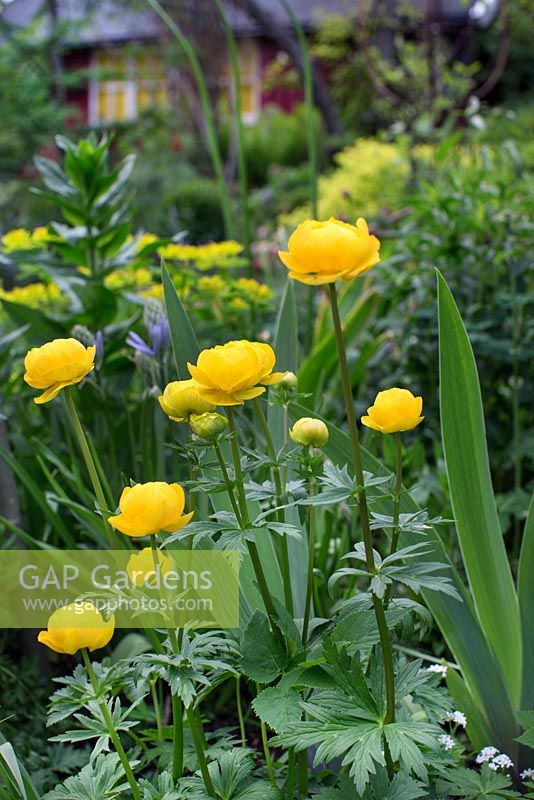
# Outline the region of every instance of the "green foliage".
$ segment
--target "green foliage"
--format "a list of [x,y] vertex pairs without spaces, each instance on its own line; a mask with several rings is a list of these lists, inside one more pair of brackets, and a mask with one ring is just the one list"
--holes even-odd
[[171,208],[180,228],[186,231],[190,241],[194,243],[208,241],[218,241],[224,237],[224,224],[215,185],[210,179],[197,177],[189,180],[182,181],[170,190],[167,196],[166,203]]
[[520,794],[512,789],[511,781],[507,776],[491,771],[487,765],[483,765],[480,773],[470,769],[459,768],[451,770],[447,773],[447,777],[437,782],[439,791],[445,793],[445,797],[454,797],[469,798],[469,800],[482,800],[486,798],[490,800],[499,800],[499,798],[519,798]]
[[99,755],[91,762],[83,767],[77,775],[69,777],[65,782],[46,794],[46,800],[100,800],[104,797],[111,800],[122,795],[127,790],[128,785],[124,780],[124,775],[117,755],[113,753]]
[[[264,110],[256,124],[246,127],[244,141],[247,169],[251,183],[256,186],[261,186],[266,183],[269,173],[274,164],[283,167],[295,167],[306,160],[307,150],[305,108],[301,103],[289,114],[273,106]],[[224,154],[228,152],[232,121],[228,119],[221,133],[222,145]],[[315,124],[320,125],[318,117]]]
[[[332,216],[354,222],[357,216],[374,217],[380,209],[399,207],[405,194],[410,171],[409,157],[405,149],[397,145],[370,139],[358,139],[356,143],[340,151],[334,158],[335,168],[331,173],[321,177],[319,181],[319,218],[323,219]],[[283,224],[292,227],[310,216],[310,206],[306,205],[282,217]],[[384,173],[388,174],[388,181],[384,182]]]

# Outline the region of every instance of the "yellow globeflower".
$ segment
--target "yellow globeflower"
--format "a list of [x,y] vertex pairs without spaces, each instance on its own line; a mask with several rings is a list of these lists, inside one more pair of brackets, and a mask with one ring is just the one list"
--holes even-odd
[[113,615],[108,621],[104,620],[100,612],[89,602],[73,603],[56,610],[49,619],[48,629],[38,634],[38,641],[58,653],[73,655],[82,648],[86,648],[92,651],[105,647],[112,638],[115,627],[115,621]]
[[359,218],[355,226],[342,222],[332,217],[327,221],[308,220],[300,224],[289,238],[288,251],[279,251],[278,255],[286,267],[290,270],[289,277],[310,285],[315,285],[332,283],[339,279],[347,281],[366,272],[379,262],[380,258],[379,254],[380,242],[375,236],[369,234],[367,223],[363,218]]
[[35,399],[35,403],[40,404],[46,403],[55,397],[63,388],[80,382],[89,372],[93,370],[96,350],[95,346],[86,347],[80,342],[72,337],[68,339],[57,339],[47,343],[38,348],[33,348],[27,353],[24,363],[26,371],[23,379],[33,388],[46,390],[43,394]]
[[286,373],[272,372],[276,359],[274,351],[268,344],[242,340],[233,341],[202,351],[199,356],[196,365],[188,364],[189,371],[198,386],[198,390],[201,397],[217,405],[228,406],[239,405],[262,394],[265,390],[264,386],[279,382]]
[[185,497],[184,491],[180,485],[163,482],[149,482],[124,488],[119,503],[120,513],[108,519],[109,523],[119,531],[131,537],[140,537],[157,534],[161,531],[174,532],[182,529],[192,518],[193,512],[184,515]]
[[165,575],[173,569],[173,563],[172,559],[165,555],[158,549],[155,554],[151,547],[147,547],[132,555],[127,563],[126,570],[131,581],[136,586],[143,586],[147,579],[151,577],[155,574],[155,566],[159,566],[162,575]]
[[374,405],[368,408],[368,416],[364,416],[360,419],[364,425],[385,434],[406,431],[414,428],[425,418],[421,415],[423,402],[421,397],[415,397],[408,389],[392,388],[385,391],[379,392],[374,401]]
[[158,398],[162,409],[167,416],[172,420],[178,422],[183,422],[188,420],[191,415],[200,415],[214,410],[216,405],[202,398],[199,392],[197,384],[193,379],[171,382],[164,389],[163,395]]

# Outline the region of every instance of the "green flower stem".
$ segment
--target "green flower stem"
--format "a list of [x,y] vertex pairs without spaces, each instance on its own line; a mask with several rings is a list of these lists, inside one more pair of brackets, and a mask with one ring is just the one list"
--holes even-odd
[[[171,692],[171,699],[173,723],[173,756],[172,767],[173,779],[175,782],[181,778],[183,773],[184,751],[183,709],[183,704],[181,699],[178,694]],[[181,648],[181,644],[174,628],[168,628],[168,634],[172,649],[175,654],[179,654]]]
[[[278,523],[285,523],[285,516],[284,509],[281,507],[283,503],[283,489],[282,478],[280,468],[277,463],[277,457],[268,422],[262,408],[261,401],[256,397],[254,401],[255,410],[259,420],[265,439],[270,458],[273,463],[272,472],[276,495],[276,503],[278,507],[277,516]],[[285,604],[288,611],[293,615],[294,611],[291,581],[291,574],[289,558],[288,541],[288,537],[284,534],[280,539],[280,566],[282,574]]]
[[287,789],[287,796],[289,800],[293,800],[294,796],[295,778],[295,772],[296,758],[294,748],[289,748],[288,753],[288,766]]
[[150,682],[151,697],[153,702],[156,725],[157,733],[157,738],[159,742],[163,741],[163,732],[162,719],[157,687],[157,679],[151,679]]
[[[403,470],[402,453],[402,444],[400,432],[395,432],[396,461],[395,474],[395,483],[393,493],[393,524],[390,554],[394,554],[397,550],[400,534],[399,520],[400,518],[400,504],[402,485],[402,474]],[[391,599],[392,588],[390,584],[386,591],[384,601],[386,610]]]
[[[260,719],[260,726],[262,743],[264,755],[268,776],[270,781],[275,787],[277,786],[276,781],[274,768],[269,746],[266,724]],[[256,694],[258,695],[262,688],[260,684],[256,684]]]
[[111,548],[116,548],[118,545],[115,533],[109,524],[106,517],[107,504],[102,486],[94,460],[92,456],[88,441],[82,426],[77,412],[72,393],[72,388],[68,387],[65,392],[65,396],[68,414],[88,471],[99,509],[102,515],[102,519],[108,541]]
[[234,489],[219,445],[217,441],[213,441],[213,446],[223,477],[223,479],[226,485],[228,496],[239,524],[242,525],[241,512],[235,496]]
[[142,800],[141,793],[126,753],[123,747],[119,736],[116,730],[108,708],[105,702],[98,699],[99,686],[91,662],[87,649],[83,648],[81,651],[88,675],[96,695],[98,704],[106,724],[109,735],[121,762],[127,779],[132,791],[134,800]]
[[[247,539],[247,546],[260,592],[271,626],[274,635],[285,648],[284,639],[276,623],[276,612],[262,566],[256,543]],[[244,529],[250,526],[243,476],[237,432],[233,411],[231,407],[227,407],[226,410],[229,423],[231,450],[233,459],[237,490],[241,512],[242,525]]]
[[[302,636],[302,643],[306,645],[308,634],[308,630],[312,599],[313,595],[314,575],[315,547],[316,531],[316,510],[314,505],[308,506],[308,554],[307,579],[305,603]],[[315,495],[315,481],[313,476],[310,481],[309,495],[310,499]]]
[[242,701],[241,692],[241,676],[237,674],[236,679],[236,701],[242,747],[247,747],[246,736],[246,732],[244,720]]
[[171,701],[173,721],[173,750],[172,769],[173,781],[175,782],[182,778],[183,771],[184,749],[183,712],[183,705],[180,697],[176,694],[171,694]]
[[244,527],[248,527],[250,523],[244,485],[244,481],[240,455],[239,444],[237,437],[237,430],[233,410],[229,405],[226,410],[229,425],[231,450],[235,474],[235,481],[239,503],[241,511],[242,522]]
[[204,740],[202,728],[202,724],[197,717],[192,707],[189,707],[186,711],[188,721],[199,766],[202,776],[205,788],[208,795],[213,798],[219,798],[215,790],[209,770],[204,749]]
[[297,755],[298,777],[298,792],[300,798],[308,798],[308,749],[303,749]]
[[[339,360],[340,374],[347,418],[354,471],[357,484],[359,488],[358,501],[366,559],[367,568],[370,573],[376,573],[376,567],[374,558],[366,494],[364,484],[358,429],[355,416],[349,371],[347,361],[341,320],[339,312],[335,282],[328,285]],[[384,722],[388,724],[395,721],[395,688],[392,649],[383,601],[372,593],[373,604],[379,633],[384,665],[386,692],[386,714]]]
[[[183,704],[179,695],[171,691],[171,700],[173,724],[173,750],[172,769],[173,779],[175,782],[181,778],[183,773],[184,751],[183,714]],[[168,634],[174,654],[178,654],[181,649],[181,642],[178,638],[174,628],[168,627]],[[156,535],[150,535],[150,542],[155,572],[158,566],[157,545],[157,539]]]

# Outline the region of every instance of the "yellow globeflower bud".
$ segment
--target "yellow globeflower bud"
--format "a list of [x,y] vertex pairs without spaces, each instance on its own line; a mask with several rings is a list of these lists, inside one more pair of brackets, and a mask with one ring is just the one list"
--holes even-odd
[[294,372],[288,371],[280,381],[279,380],[278,386],[285,389],[292,390],[298,388],[298,379]]
[[173,563],[172,559],[165,555],[159,550],[153,551],[151,547],[146,547],[131,556],[127,563],[126,570],[131,581],[136,586],[142,586],[148,578],[152,577],[155,573],[155,567],[159,566],[161,574],[165,575],[173,569]]
[[219,413],[205,413],[199,416],[191,416],[190,421],[191,429],[195,435],[208,441],[214,440],[224,432],[228,426],[228,419]]
[[278,383],[286,373],[272,373],[277,358],[271,347],[264,343],[242,341],[233,341],[202,351],[199,356],[196,365],[188,364],[189,371],[196,383],[201,397],[217,405],[228,406],[239,405],[262,394],[265,390],[264,386]]
[[347,281],[366,272],[379,262],[380,258],[379,254],[380,242],[375,236],[369,234],[367,223],[363,218],[359,218],[354,226],[331,217],[328,221],[307,220],[299,225],[289,238],[288,251],[279,251],[278,255],[285,266],[290,270],[289,277],[310,285],[315,285],[332,283],[339,279]]
[[124,488],[119,503],[120,513],[108,519],[109,523],[119,531],[131,537],[140,537],[157,534],[161,531],[172,532],[181,530],[192,518],[193,512],[184,515],[185,495],[183,488],[177,484],[170,484],[163,482],[150,482]]
[[378,393],[373,404],[367,411],[368,415],[361,418],[361,424],[385,434],[406,431],[414,428],[425,418],[421,415],[423,402],[421,397],[415,397],[408,389],[392,388]]
[[191,415],[198,415],[215,410],[215,405],[207,400],[203,399],[199,393],[197,384],[193,379],[188,380],[171,382],[165,387],[163,395],[159,397],[161,407],[166,415],[172,420],[178,422],[183,422],[188,420]]
[[48,629],[38,634],[38,641],[45,645],[55,652],[73,655],[82,648],[86,648],[92,651],[105,647],[112,638],[115,627],[115,621],[113,615],[108,621],[104,620],[100,612],[89,602],[73,603],[56,610],[49,619]]
[[93,370],[96,350],[95,346],[86,347],[80,342],[72,337],[68,339],[56,339],[37,348],[33,348],[27,353],[24,363],[26,371],[23,379],[33,388],[46,390],[43,394],[35,399],[35,403],[42,404],[52,400],[63,388],[80,382],[89,372]]
[[325,446],[329,437],[329,432],[325,423],[319,419],[304,417],[296,421],[293,427],[290,431],[290,436],[293,442],[302,446],[310,446],[320,448]]

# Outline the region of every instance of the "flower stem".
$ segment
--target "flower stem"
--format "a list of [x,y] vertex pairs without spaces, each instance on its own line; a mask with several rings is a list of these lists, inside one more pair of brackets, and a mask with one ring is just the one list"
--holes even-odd
[[163,733],[161,712],[158,695],[157,683],[157,679],[150,679],[150,685],[151,695],[153,703],[157,732],[157,738],[160,743],[163,739]]
[[[276,782],[274,769],[271,755],[268,740],[266,724],[260,718],[260,726],[262,743],[268,776],[271,783],[276,787]],[[261,692],[261,687],[257,683],[256,688],[257,695]]]
[[[400,533],[399,521],[400,517],[400,503],[402,484],[402,473],[403,469],[402,454],[402,444],[400,432],[395,432],[396,459],[395,476],[395,483],[393,493],[393,528],[390,551],[390,555],[396,552],[398,545]],[[384,601],[385,608],[387,608],[391,599],[391,594],[392,588],[390,584],[386,591]]]
[[[285,647],[284,640],[280,630],[276,624],[276,613],[255,541],[246,539],[247,546],[262,599],[272,628],[273,634],[281,645]],[[231,407],[226,407],[229,424],[229,430],[231,434],[231,450],[233,459],[237,490],[241,512],[242,527],[245,528],[250,526],[242,469],[241,465],[239,445],[233,412]]]
[[303,749],[297,755],[298,777],[298,793],[300,798],[308,798],[308,749]]
[[[129,761],[116,730],[109,710],[105,702],[96,698],[107,728],[112,742],[118,755],[131,788],[134,800],[142,800],[140,791]],[[96,695],[98,695],[99,688],[97,679],[93,669],[87,649],[83,648],[81,651],[88,675]]]
[[173,750],[172,769],[173,781],[176,782],[182,777],[183,769],[184,747],[183,720],[183,705],[181,700],[177,694],[171,694],[171,700],[173,723]]
[[208,795],[213,798],[219,798],[215,790],[209,770],[204,749],[203,733],[201,728],[202,724],[198,719],[193,707],[189,707],[186,711],[188,721],[199,766],[202,776],[205,788]]
[[247,747],[246,736],[246,732],[244,720],[242,701],[241,692],[241,676],[237,674],[236,679],[236,701],[237,709],[240,731],[242,747]]
[[240,525],[242,524],[241,513],[239,506],[236,499],[233,486],[219,445],[217,441],[213,441],[213,446],[221,471],[227,489],[227,493],[231,503],[233,510]]
[[[272,470],[273,479],[276,493],[276,503],[278,507],[277,516],[278,522],[285,523],[285,516],[284,509],[281,507],[283,503],[283,489],[282,478],[280,468],[277,463],[277,457],[272,437],[267,420],[263,411],[259,398],[255,398],[254,401],[255,408],[265,439],[270,458],[273,463]],[[293,615],[294,611],[291,581],[291,574],[289,558],[288,541],[287,535],[283,534],[280,540],[280,566],[282,574],[285,604],[288,611]]]
[[232,453],[235,475],[235,481],[243,525],[247,527],[250,523],[244,485],[244,481],[239,448],[239,443],[237,437],[237,430],[233,411],[231,407],[227,407],[226,411],[229,424],[231,453]]
[[[313,592],[314,576],[315,548],[315,543],[316,535],[315,531],[316,523],[316,513],[314,504],[308,507],[308,551],[307,582],[303,623],[302,638],[303,645],[306,645]],[[310,480],[309,498],[312,499],[315,492],[315,482],[313,476]]]
[[[335,282],[328,285],[339,360],[340,374],[348,424],[352,458],[356,482],[358,486],[358,501],[366,559],[367,568],[370,573],[376,573],[376,567],[374,558],[366,494],[364,484],[358,429],[354,409],[349,371],[347,361],[341,320],[339,312]],[[385,613],[383,601],[374,594],[371,594],[379,633],[384,665],[386,692],[386,708],[385,725],[395,721],[395,690],[392,648]]]
[[89,474],[99,509],[102,515],[102,519],[105,529],[109,545],[113,548],[117,546],[116,535],[107,520],[106,515],[107,504],[102,486],[94,460],[92,456],[88,441],[79,418],[74,401],[71,388],[70,387],[65,390],[65,396],[67,408],[72,426],[80,447],[81,452]]
[[[178,694],[171,692],[171,699],[173,722],[173,754],[172,769],[173,779],[175,782],[182,777],[184,756],[183,708],[183,704],[181,699]],[[180,652],[181,646],[174,628],[169,628],[168,633],[172,649],[176,655]]]

